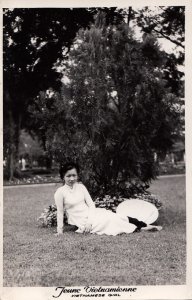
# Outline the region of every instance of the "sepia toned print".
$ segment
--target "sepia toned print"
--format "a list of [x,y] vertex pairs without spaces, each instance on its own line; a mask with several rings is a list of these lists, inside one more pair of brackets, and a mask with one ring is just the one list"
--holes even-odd
[[159,3],[155,6],[149,3],[100,5],[54,4],[20,6],[10,1],[8,6],[2,6],[3,62],[3,105],[2,109],[3,125],[3,245],[3,264],[2,299],[24,299],[26,295],[34,299],[108,298],[113,299],[190,299],[191,295],[189,270],[190,260],[189,217],[189,164],[190,154],[188,95],[188,70],[185,66],[189,59],[188,43],[189,3]]

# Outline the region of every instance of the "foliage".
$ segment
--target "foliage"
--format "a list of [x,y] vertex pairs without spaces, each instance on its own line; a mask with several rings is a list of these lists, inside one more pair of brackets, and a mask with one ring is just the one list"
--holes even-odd
[[25,8],[23,9],[4,9],[3,21],[4,29],[3,33],[4,41],[3,45],[4,97],[4,126],[5,136],[10,136],[4,142],[4,156],[9,160],[8,166],[10,173],[10,178],[13,177],[14,164],[18,159],[18,153],[19,137],[21,128],[28,129],[29,116],[27,108],[40,91],[48,89],[50,86],[58,89],[60,85],[60,74],[55,67],[64,50],[68,51],[77,30],[83,26],[87,26],[94,16],[85,9],[81,8],[73,10],[69,9],[55,9]]
[[39,156],[44,155],[43,150],[39,142],[38,141],[36,136],[33,137],[26,132],[25,130],[21,130],[20,136],[19,149],[19,156],[25,157],[27,156],[31,161],[35,159],[37,160]]
[[146,6],[146,7],[133,11],[132,17],[137,27],[138,25],[143,33],[143,37],[152,35],[159,39],[167,40],[168,44],[172,45],[172,49],[171,53],[166,54],[167,60],[164,69],[164,75],[167,82],[167,86],[171,87],[172,92],[177,94],[177,96],[184,97],[183,86],[182,88],[183,80],[183,72],[178,69],[178,65],[182,66],[184,62],[184,58],[185,26],[185,6],[164,6],[154,7]]
[[49,141],[50,148],[59,160],[76,159],[86,170],[83,175],[86,185],[92,185],[91,189],[97,188],[97,192],[104,189],[107,194],[112,191],[116,193],[123,186],[122,190],[130,192],[126,187],[126,181],[136,180],[141,184],[147,185],[156,175],[156,164],[154,160],[154,152],[165,153],[172,145],[179,122],[180,112],[176,107],[178,99],[166,85],[163,70],[167,59],[165,53],[160,50],[156,40],[151,36],[146,36],[142,43],[136,40],[127,24],[106,26],[103,21],[96,25],[92,25],[90,29],[80,30],[69,53],[69,58],[65,65],[65,74],[70,82],[64,87],[68,92],[68,96],[63,98],[67,109],[63,116],[63,120],[56,132],[52,131],[51,139]]
[[[45,208],[43,212],[38,219],[38,220],[41,224],[41,226],[46,227],[50,227],[57,226],[57,210],[56,205],[50,205],[49,208]],[[64,216],[65,218],[65,213]]]
[[170,42],[174,43],[177,47],[184,48],[185,24],[184,19],[185,21],[185,6],[161,6],[153,8],[147,6],[134,12],[136,17],[138,26],[140,26],[145,33],[154,33],[157,37],[162,38],[168,39]]
[[[36,174],[32,174],[32,175],[28,172],[24,171],[26,172],[22,172],[20,177],[18,178],[14,178],[14,180],[7,180],[6,174],[4,174],[4,186],[11,185],[22,185],[37,184],[54,183],[60,183],[60,181],[59,176],[52,175],[48,174],[40,175]],[[45,172],[45,170],[43,171]],[[47,174],[47,170],[46,172]]]
[[[30,121],[30,115],[28,112],[28,106],[33,103],[34,99],[41,91],[45,91],[51,87],[54,89],[59,89],[61,82],[61,72],[58,68],[58,64],[62,70],[61,63],[61,58],[66,57],[76,33],[80,28],[88,26],[91,21],[93,21],[94,15],[100,10],[107,12],[107,22],[117,23],[123,20],[122,10],[113,7],[109,8],[63,8],[26,8],[4,9],[3,14],[3,64],[4,80],[3,82],[4,94],[4,157],[8,159],[7,170],[9,178],[13,179],[14,171],[18,157],[18,150],[20,130],[24,128],[30,131],[34,129]],[[44,145],[44,151],[46,147],[44,131],[42,138],[37,128],[35,133],[39,135]],[[51,166],[51,159],[49,156],[47,165]]]
[[50,89],[45,92],[41,91],[38,96],[34,99],[33,103],[28,107],[28,111],[30,115],[29,128],[31,128],[31,133],[35,133],[41,142],[43,147],[44,153],[46,158],[46,162],[47,168],[51,168],[52,164],[52,155],[48,147],[47,140],[48,138],[53,139],[53,132],[59,129],[59,122],[63,123],[63,118],[65,115],[65,107],[59,93],[54,91],[53,89]]
[[[63,9],[58,8],[8,9],[4,9],[3,19],[4,31],[3,57],[4,71],[4,155],[8,160],[9,177],[13,178],[13,170],[18,159],[19,137],[21,128],[24,128],[38,135],[42,143],[48,158],[48,165],[51,166],[51,157],[47,140],[47,135],[49,140],[58,133],[54,129],[55,135],[49,127],[54,124],[49,115],[51,110],[48,106],[52,99],[46,102],[47,98],[46,91],[51,89],[58,92],[61,84],[61,74],[65,67],[65,60],[68,59],[68,53],[77,31],[90,25],[96,15],[95,23],[98,29],[106,27],[111,24],[117,26],[126,22],[130,25],[130,19],[134,18],[146,33],[147,20],[145,15],[150,8],[146,8],[137,14],[130,6],[128,9],[119,9],[115,7],[104,8],[81,8],[73,9],[69,8]],[[156,27],[160,27],[163,23],[163,31],[167,27],[171,30],[171,23],[174,23],[174,31],[170,31],[181,43],[184,35],[182,30],[184,22],[184,11],[182,7],[162,7],[163,13],[157,20]],[[167,65],[164,65],[164,76],[167,80],[166,87],[171,87],[173,92],[179,94],[181,74],[177,71],[176,65],[179,61],[173,55],[171,59],[167,55],[166,59]],[[68,142],[69,136],[65,137],[67,130],[65,130],[64,138],[66,138],[65,146],[69,148],[69,153],[74,151],[74,146],[70,148]],[[61,131],[67,128],[65,122],[60,126],[60,115],[56,124]],[[42,111],[43,107],[42,101],[43,97],[47,107],[46,113]],[[114,101],[114,97],[111,97],[111,102],[109,105],[116,109],[116,105]],[[82,140],[82,136],[75,136],[71,141],[79,139]],[[105,21],[101,14],[97,12],[104,12],[106,16]],[[114,91],[113,82],[109,92],[110,93]],[[114,79],[108,79],[108,87]],[[145,35],[144,40],[151,39],[148,35]],[[71,121],[67,121],[68,126],[73,126]],[[93,52],[97,55],[98,45]],[[42,124],[39,117],[42,112]],[[151,46],[145,49],[146,54]],[[30,105],[34,110],[28,109]],[[59,106],[63,105],[60,100]],[[66,100],[67,109],[69,104]],[[37,111],[39,114],[38,118],[36,115]],[[86,139],[84,142],[87,148]],[[94,71],[94,76],[98,75]],[[154,55],[155,51],[152,54],[149,50],[150,54]]]

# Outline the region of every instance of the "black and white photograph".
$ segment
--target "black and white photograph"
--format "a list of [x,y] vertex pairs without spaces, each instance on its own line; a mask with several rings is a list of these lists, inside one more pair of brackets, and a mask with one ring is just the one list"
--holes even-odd
[[3,218],[2,239],[3,268],[2,283],[2,300],[16,299],[29,299],[40,300],[82,298],[123,299],[192,299],[191,275],[189,275],[191,260],[190,253],[190,210],[188,185],[191,172],[189,165],[190,156],[187,135],[191,108],[187,105],[190,94],[186,88],[189,75],[187,63],[192,57],[186,42],[188,34],[189,12],[192,7],[189,1],[158,1],[155,6],[154,1],[116,2],[97,4],[97,2],[64,2],[35,1],[28,4],[21,1],[5,1],[1,4],[2,24],[2,168],[2,214]]

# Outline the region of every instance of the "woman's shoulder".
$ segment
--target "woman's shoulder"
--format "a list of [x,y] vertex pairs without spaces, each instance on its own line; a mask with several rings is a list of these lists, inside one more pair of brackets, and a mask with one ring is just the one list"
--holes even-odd
[[83,191],[85,191],[83,192],[87,191],[87,189],[85,185],[81,182],[78,182],[78,188]]
[[61,195],[62,194],[63,196],[63,192],[64,194],[66,187],[65,189],[65,185],[61,185],[63,186],[58,187],[55,192],[55,195]]
[[77,184],[79,188],[83,189],[86,188],[84,184],[82,182],[78,182]]

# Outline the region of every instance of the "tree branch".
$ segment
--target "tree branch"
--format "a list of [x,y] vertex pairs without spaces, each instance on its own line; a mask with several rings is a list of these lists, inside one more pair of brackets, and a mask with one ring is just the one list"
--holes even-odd
[[128,12],[127,22],[128,26],[129,26],[131,18],[132,8],[133,7],[129,7]]
[[157,29],[153,28],[153,30],[157,33],[161,35],[165,38],[167,39],[178,46],[182,47],[184,49],[185,48],[184,45],[183,45],[179,42],[170,38],[170,37],[163,33],[162,30],[160,30],[158,31]]

